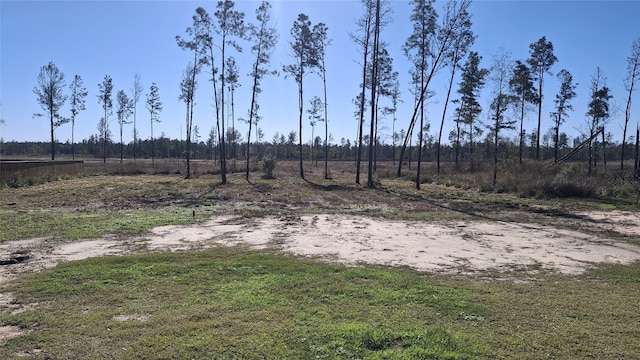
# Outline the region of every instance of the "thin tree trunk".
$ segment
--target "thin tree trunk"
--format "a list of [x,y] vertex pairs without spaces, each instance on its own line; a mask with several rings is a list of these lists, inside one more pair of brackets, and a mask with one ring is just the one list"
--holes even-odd
[[459,157],[461,132],[460,121],[460,114],[458,111],[458,116],[456,120],[456,134],[455,155],[455,161],[456,169],[459,165]]
[[154,147],[153,128],[153,118],[151,121],[151,132],[150,130],[151,138],[151,147],[152,163],[152,167],[155,167],[155,151]]
[[605,134],[604,127],[603,125],[602,138],[602,148],[603,162],[604,172],[606,172],[607,168],[606,149]]
[[469,125],[470,128],[469,133],[469,150],[470,150],[469,154],[471,171],[473,172],[474,170],[474,165],[473,146],[473,121],[472,119]]
[[133,160],[135,164],[136,156],[136,144],[137,140],[136,121],[136,115],[137,101],[136,99],[136,104],[134,107],[134,111],[133,116],[134,114],[133,127]]
[[234,99],[234,87],[232,86],[230,90],[231,102],[231,106],[232,128],[232,138],[233,142],[232,145],[233,151],[232,149],[233,157],[233,165],[235,170],[237,155],[237,148],[238,140],[236,137],[235,120]]
[[417,161],[416,180],[415,186],[418,191],[420,187],[421,167],[422,157],[423,137],[424,131],[423,132],[424,126],[424,104],[422,102],[421,107],[420,123],[419,134]]
[[303,67],[301,63],[300,69],[299,98],[299,156],[300,178],[305,179],[304,175],[303,164],[303,142],[302,137],[303,119],[303,87],[302,80],[304,75],[303,71]]
[[50,123],[51,147],[51,161],[55,160],[55,144],[54,125],[54,116],[53,111],[50,111]]
[[[373,153],[373,168],[374,172],[377,171],[377,161],[379,148],[378,147],[378,116],[379,112],[378,105],[376,105],[375,118],[374,135],[373,142],[374,146]],[[377,101],[376,99],[376,104],[380,104],[380,92],[376,92]]]
[[397,108],[394,104],[394,110],[392,126],[392,161],[394,166],[396,162],[396,148],[395,150],[396,144],[396,134],[395,130],[396,116]]
[[[416,189],[420,190],[421,176],[422,150],[423,146],[424,126],[424,99],[420,105],[420,119],[418,156],[417,163],[416,184]],[[426,46],[424,36],[422,39],[422,51],[420,69],[420,87],[423,88],[425,83],[424,73],[425,73],[426,60],[426,56],[425,52]],[[422,25],[422,31],[424,34],[424,22]]]
[[328,112],[327,95],[326,74],[326,70],[324,66],[324,53],[322,58],[323,68],[323,81],[324,99],[325,121],[325,141],[324,145],[325,151],[325,165],[324,178],[329,180],[328,167],[328,150],[329,146],[328,141]]
[[191,136],[190,125],[191,124],[189,110],[190,112],[190,101],[191,100],[187,99],[186,110],[187,110],[186,117],[186,128],[187,126],[186,132],[187,130],[186,139],[186,174],[185,178],[188,179],[191,177],[190,158],[191,143],[190,140]]
[[519,163],[522,164],[522,160],[524,147],[524,139],[523,126],[525,110],[525,93],[523,89],[523,93],[521,95],[521,106],[520,123],[519,144]]
[[122,164],[123,160],[123,152],[124,148],[123,139],[123,128],[121,125],[120,130],[120,164]]
[[75,118],[72,122],[72,144],[71,142],[72,150],[72,160],[75,160],[75,156],[74,141],[74,128]]
[[621,147],[621,162],[620,164],[621,170],[624,170],[625,153],[625,149],[627,129],[628,124],[630,117],[631,100],[634,82],[634,79],[631,79],[630,83],[631,83],[628,97],[627,102],[625,114],[625,120],[623,130],[622,142]]
[[636,174],[640,176],[640,126],[637,126],[636,137],[635,150],[635,154],[634,169]]
[[631,116],[631,107],[632,95],[634,87],[636,80],[637,69],[640,65],[640,61],[638,61],[638,57],[636,57],[631,70],[631,77],[629,80],[629,91],[628,96],[625,113],[625,121],[623,135],[621,153],[621,170],[624,170],[624,158],[626,137],[627,127],[629,120]]
[[541,123],[542,101],[542,95],[543,77],[544,73],[540,74],[539,86],[538,103],[538,120],[536,144],[536,160],[540,160],[540,133]]
[[[437,172],[440,173],[441,149],[441,141],[443,129],[444,124],[448,105],[453,84],[455,73],[457,67],[454,63],[452,69],[448,87],[447,94],[445,101],[444,106],[441,122],[439,131],[437,147]],[[455,55],[454,53],[454,58],[457,58],[457,47]]]
[[367,66],[368,52],[370,33],[370,23],[368,23],[365,35],[364,44],[363,70],[362,87],[360,107],[360,114],[358,136],[358,145],[356,161],[356,183],[360,185],[360,172],[362,156],[362,142],[363,138],[364,116],[364,112],[366,97],[366,88]]
[[367,184],[369,188],[373,188],[375,185],[373,179],[373,150],[374,146],[376,105],[376,89],[377,85],[378,57],[379,35],[380,25],[380,0],[377,0],[376,5],[376,14],[374,30],[374,39],[372,55],[371,94],[371,115],[369,151],[368,168],[368,177]]
[[252,95],[250,108],[249,119],[249,130],[247,140],[246,168],[245,180],[249,181],[250,153],[250,143],[252,128],[253,119],[255,102],[256,98],[257,80],[258,60],[257,60],[254,67],[254,80],[252,90]]
[[561,121],[561,116],[560,111],[559,111],[555,129],[555,134],[554,143],[555,141],[554,150],[554,163],[557,163],[558,161],[559,140],[559,128]]
[[[221,61],[222,65],[221,70],[221,103],[220,107],[221,117],[220,115],[221,121],[219,120],[221,124],[220,133],[221,138],[220,145],[221,171],[221,180],[222,184],[226,184],[227,180],[226,155],[225,127],[224,99],[225,81],[225,47],[226,39],[223,35],[222,41],[221,52]],[[215,89],[215,83],[214,85],[214,91]]]
[[497,180],[498,157],[498,148],[499,144],[498,129],[499,123],[497,119],[496,121],[496,126],[494,142],[494,154],[493,158],[494,162],[493,177],[493,186],[496,186]]

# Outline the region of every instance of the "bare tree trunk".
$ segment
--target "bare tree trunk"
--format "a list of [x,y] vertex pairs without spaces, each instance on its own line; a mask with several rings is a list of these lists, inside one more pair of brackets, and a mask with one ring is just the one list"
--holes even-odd
[[418,149],[417,160],[416,181],[415,186],[418,191],[420,188],[421,166],[422,156],[423,139],[424,127],[424,102],[422,102],[421,107],[420,121],[419,134]]
[[[441,148],[441,141],[443,128],[446,116],[447,109],[455,75],[455,71],[457,67],[455,64],[452,68],[451,74],[448,87],[447,94],[445,101],[439,132],[437,147],[437,172],[440,173]],[[456,54],[454,54],[454,57],[457,57],[457,47],[456,49]]]
[[54,125],[54,115],[53,111],[50,111],[50,125],[51,145],[51,161],[55,160],[55,144]]
[[628,123],[630,118],[630,114],[632,94],[634,82],[635,79],[632,78],[628,96],[625,114],[625,120],[623,130],[622,142],[621,147],[621,162],[620,164],[621,170],[624,170],[625,153],[625,149],[627,129]]
[[190,179],[191,177],[191,169],[190,165],[191,151],[191,144],[190,137],[191,135],[189,129],[187,129],[186,150],[186,174],[185,179]]
[[120,164],[122,164],[123,160],[123,150],[124,146],[123,141],[123,128],[124,127],[120,126]]
[[519,162],[521,165],[522,161],[524,146],[524,138],[523,125],[525,110],[525,103],[524,92],[523,90],[522,98],[520,119],[520,123],[519,144]]
[[640,126],[638,126],[637,129],[636,133],[635,154],[634,169],[637,175],[640,175]]
[[602,136],[602,148],[603,162],[604,172],[606,172],[607,168],[606,149],[605,134],[604,127],[603,125]]
[[374,31],[374,39],[372,57],[371,92],[371,117],[370,132],[369,147],[368,170],[368,179],[367,184],[369,188],[375,187],[373,179],[373,153],[375,138],[375,126],[376,104],[376,89],[377,85],[378,57],[379,36],[380,26],[380,0],[376,0],[376,13]]
[[539,92],[537,102],[538,100],[538,123],[537,127],[536,148],[536,160],[540,160],[540,133],[541,123],[542,101],[542,94],[543,76],[543,72],[541,75],[540,73],[539,88]]
[[[224,35],[222,39],[221,53],[222,57],[221,62],[221,103],[220,107],[221,117],[220,115],[221,123],[220,134],[221,138],[220,145],[221,169],[221,180],[222,184],[226,184],[227,180],[226,153],[225,128],[224,96],[225,84],[225,46],[226,40]],[[214,90],[215,92],[215,85]]]
[[303,118],[302,120],[303,114],[303,88],[302,84],[303,74],[303,67],[301,64],[300,68],[301,70],[299,88],[299,156],[300,178],[305,179],[304,175],[303,164],[303,149],[302,130]]
[[246,172],[245,177],[247,181],[249,181],[250,151],[250,143],[255,104],[257,88],[257,83],[258,79],[257,75],[258,73],[259,59],[260,53],[258,53],[257,59],[254,68],[254,75],[252,91],[252,95],[250,107],[249,118],[249,130],[247,140],[246,168]]
[[[631,107],[632,95],[637,78],[638,74],[638,68],[640,65],[640,42],[635,42],[632,46],[632,55],[629,59],[630,63],[629,65],[630,75],[629,81],[628,96],[625,113],[625,120],[622,143],[621,156],[621,170],[625,169],[624,168],[624,158],[626,137],[627,127],[629,120],[631,116]],[[636,140],[638,139],[636,136]]]
[[329,146],[328,141],[328,118],[327,91],[326,76],[324,64],[324,52],[323,55],[322,61],[323,65],[323,77],[322,75],[323,80],[324,100],[324,104],[325,116],[324,120],[325,124],[325,161],[324,178],[329,180],[328,167],[328,150]]
[[151,121],[151,133],[150,131],[151,137],[151,145],[152,163],[152,167],[155,167],[155,151],[154,147],[153,128],[153,118]]
[[496,186],[497,180],[498,158],[499,135],[498,129],[499,127],[499,122],[497,119],[495,125],[496,127],[494,141],[494,151],[493,158],[494,162],[493,177],[493,183],[492,181],[493,186]]
[[363,66],[362,91],[361,93],[360,106],[359,130],[358,132],[358,147],[356,161],[356,183],[360,185],[360,172],[362,156],[362,143],[363,137],[364,115],[364,111],[366,96],[366,88],[367,66],[368,53],[369,49],[370,27],[370,23],[365,30]]

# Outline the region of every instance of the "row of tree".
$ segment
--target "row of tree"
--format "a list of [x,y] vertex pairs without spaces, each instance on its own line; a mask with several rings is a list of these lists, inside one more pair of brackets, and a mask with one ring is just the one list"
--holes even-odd
[[[392,21],[390,0],[362,0],[363,12],[356,22],[357,30],[349,35],[361,52],[362,83],[354,101],[358,122],[356,146],[356,182],[360,183],[360,170],[364,150],[368,151],[368,186],[373,186],[376,152],[381,137],[378,131],[378,116],[393,115],[392,146],[395,155],[396,139],[401,144],[398,161],[398,177],[402,172],[405,153],[417,136],[417,149],[424,149],[430,127],[425,116],[426,101],[433,96],[432,81],[444,69],[450,70],[446,99],[435,144],[438,172],[440,167],[443,131],[449,103],[455,104],[454,114],[455,130],[449,138],[457,160],[464,143],[468,144],[472,169],[474,147],[483,130],[488,129],[493,145],[494,183],[496,179],[501,144],[506,144],[502,130],[515,129],[519,121],[519,158],[521,162],[525,147],[525,133],[523,126],[527,104],[537,105],[538,125],[535,132],[535,159],[541,159],[541,125],[544,81],[556,62],[553,46],[544,36],[529,46],[530,54],[528,59],[512,61],[506,51],[499,51],[489,69],[481,66],[482,57],[471,49],[476,37],[471,28],[470,0],[453,0],[446,3],[443,14],[438,15],[433,5],[434,0],[411,0],[413,8],[410,19],[414,30],[401,47],[411,64],[413,114],[402,139],[397,139],[395,130],[396,114],[401,99],[398,72],[393,70],[393,58],[389,55],[387,43],[381,40],[381,31]],[[227,136],[226,91],[231,99],[231,130],[235,134],[234,92],[239,85],[239,69],[230,51],[241,52],[240,40],[250,41],[253,56],[251,98],[247,122],[249,126],[246,149],[250,149],[253,127],[260,120],[258,98],[264,76],[278,73],[269,69],[270,57],[279,38],[275,28],[270,22],[270,5],[265,0],[256,11],[256,24],[245,24],[243,12],[236,10],[233,0],[218,1],[213,17],[202,7],[197,8],[185,36],[176,36],[177,45],[194,56],[187,65],[180,83],[180,100],[186,104],[186,143],[187,177],[190,176],[194,100],[199,75],[204,72],[213,86],[215,134],[219,150],[221,181],[226,182]],[[309,113],[313,130],[317,121],[325,124],[325,144],[329,145],[325,52],[331,42],[326,24],[313,24],[307,15],[301,13],[291,27],[289,43],[293,62],[282,67],[285,76],[293,78],[298,86],[298,106],[299,120],[298,139],[300,175],[304,179],[303,150],[304,78],[309,73],[317,73],[323,82],[324,101],[318,97],[311,99]],[[62,73],[51,63],[42,68],[35,90],[40,103],[50,119],[52,143],[52,159],[54,155],[54,129],[68,121],[73,124],[77,113],[84,108],[85,91],[80,77],[76,76],[71,86],[71,117],[60,117],[59,110],[66,98]],[[590,85],[591,100],[586,114],[591,120],[587,139],[590,163],[594,162],[596,137],[602,133],[601,145],[606,143],[604,127],[609,117],[609,101],[612,97],[602,70],[597,68]],[[559,161],[562,138],[561,126],[568,118],[577,87],[570,72],[563,68],[557,74],[562,86],[554,98],[553,122],[554,160]],[[640,77],[640,39],[632,43],[632,53],[629,59],[628,96],[621,153],[621,167],[624,167],[626,137],[634,87]],[[134,157],[136,141],[135,108],[142,89],[136,76],[130,99],[122,90],[117,95],[117,113],[123,155],[122,130],[132,112],[134,116]],[[113,87],[108,74],[99,86],[99,100],[105,112],[99,126],[105,161],[110,137],[109,118],[113,110],[111,95]],[[153,83],[147,96],[147,108],[150,113],[152,158],[155,153],[153,146],[153,123],[159,121],[158,114],[162,109],[157,87]],[[489,123],[482,124],[478,118],[481,112],[480,93],[488,79],[494,87],[489,108]],[[420,187],[422,151],[417,151],[416,188]],[[458,70],[461,78],[457,90],[458,98],[451,99]],[[370,128],[367,135],[364,128],[367,111]],[[246,151],[247,179],[251,153]],[[508,115],[510,110],[518,110],[519,119]],[[328,153],[330,146],[325,146],[325,159],[329,158]],[[388,99],[389,106],[380,106],[384,99]],[[325,161],[325,177],[329,171]]]
[[[71,151],[72,157],[75,157],[74,147],[75,143],[74,134],[76,118],[81,111],[86,110],[86,98],[88,94],[80,75],[75,75],[69,87],[69,95],[65,91],[66,83],[64,74],[52,61],[41,67],[34,90],[37,100],[44,112],[34,114],[35,117],[45,117],[49,120],[51,139],[51,160],[55,159],[56,150],[55,129],[64,124],[71,123],[72,128]],[[131,99],[124,90],[119,90],[116,95],[116,116],[120,131],[121,159],[123,151],[123,136],[124,126],[131,123],[128,118],[133,114],[134,156],[137,139],[136,119],[137,115],[137,104],[143,90],[139,75],[135,74],[134,85],[131,91]],[[113,80],[108,74],[99,85],[98,101],[105,113],[98,123],[99,138],[102,142],[104,162],[106,162],[107,153],[106,149],[112,135],[110,128],[111,118],[114,109],[113,98]],[[162,103],[160,99],[158,85],[152,83],[146,96],[146,106],[150,114],[151,130],[151,141],[153,145],[153,122],[159,122],[159,114],[162,110]],[[67,99],[70,103],[70,116],[65,116],[60,112]]]
[[[446,4],[441,24],[436,24],[437,15],[431,0],[412,0],[414,8],[410,19],[413,24],[413,32],[404,44],[405,54],[416,67],[412,74],[415,87],[414,112],[400,152],[405,152],[415,128],[418,124],[420,145],[424,136],[425,124],[424,116],[425,100],[433,95],[430,84],[435,75],[444,68],[450,68],[450,76],[438,136],[438,149],[442,148],[443,127],[457,69],[461,70],[461,79],[457,91],[459,98],[450,101],[457,105],[454,112],[456,135],[453,140],[454,148],[460,148],[461,138],[466,136],[472,153],[476,137],[481,135],[483,128],[487,128],[493,138],[494,173],[493,178],[494,184],[497,176],[501,131],[516,128],[518,120],[507,114],[509,110],[519,110],[520,162],[523,154],[525,135],[523,124],[528,103],[537,105],[536,153],[535,158],[540,159],[541,124],[544,80],[558,60],[554,53],[553,44],[544,37],[529,45],[530,55],[529,59],[513,61],[503,49],[495,55],[490,68],[480,67],[482,57],[470,48],[475,40],[471,27],[470,0],[451,1]],[[588,105],[587,116],[591,119],[588,136],[590,168],[593,160],[595,134],[602,134],[602,144],[606,143],[604,127],[610,115],[609,101],[612,97],[602,70],[597,68],[592,78],[590,89],[591,100]],[[550,115],[554,122],[553,132],[554,158],[558,162],[561,143],[560,127],[566,120],[577,87],[569,70],[563,69],[556,74],[562,85],[554,100],[554,110]],[[632,93],[640,75],[640,38],[632,44],[632,53],[628,60],[629,75],[626,84],[629,93],[623,133],[621,167],[624,168],[624,153]],[[478,117],[482,110],[479,100],[481,91],[488,79],[493,83],[493,90],[489,110],[489,123],[479,124]],[[381,55],[372,54],[373,68],[385,58]],[[418,158],[416,188],[420,187],[420,158]],[[387,5],[376,0],[375,4],[376,14]],[[385,22],[376,19],[375,31],[379,31],[378,24]],[[402,170],[402,155],[398,169],[398,177]],[[370,14],[371,10],[365,6],[365,13]],[[438,171],[440,159],[437,155]],[[396,102],[392,97],[392,105]],[[374,4],[370,1],[364,4]]]
[[[413,145],[405,152],[403,161],[412,169],[411,163],[416,161],[419,156],[425,161],[435,163],[439,156],[444,163],[454,164],[458,168],[469,169],[471,163],[487,164],[497,156],[494,152],[494,139],[489,135],[474,144],[475,152],[465,141],[459,149],[454,143],[437,146],[436,136],[430,134],[424,138],[422,150],[419,154],[418,137],[414,138]],[[247,144],[237,131],[234,136],[229,128],[226,136],[230,149],[227,160],[240,161],[250,154],[252,164],[268,155],[280,161],[293,161],[299,158],[296,131],[291,131],[288,135],[276,133],[270,141],[255,141],[251,143],[251,148],[247,151]],[[106,148],[108,157],[115,158],[123,155],[127,161],[135,160],[133,156],[134,148],[138,159],[171,158],[186,159],[186,140],[170,139],[163,133],[154,140],[153,151],[150,139],[123,144],[109,140]],[[357,139],[353,141],[343,138],[337,142],[330,141],[328,147],[320,136],[316,136],[313,142],[308,141],[303,146],[303,157],[306,163],[324,161],[356,161],[358,152]],[[97,134],[76,143],[73,147],[69,141],[56,143],[56,156],[70,157],[74,154],[84,159],[93,158],[102,159],[104,152],[103,142]],[[0,143],[0,156],[41,156],[48,152],[49,143],[39,142],[21,142],[12,141]],[[191,159],[208,160],[218,160],[219,156],[216,135],[212,131],[206,140],[201,140],[197,130],[194,126],[194,139],[191,145]],[[605,165],[609,162],[620,161],[622,144],[614,142],[610,133],[605,144],[597,143],[599,150],[593,158],[593,169],[597,163]],[[373,160],[376,168],[379,162],[394,163],[398,158],[398,148],[388,142],[380,141],[375,145]],[[501,152],[499,158],[509,163],[518,162],[520,147],[517,138],[500,139]],[[565,135],[561,133],[561,156],[566,156],[575,150],[587,138],[587,134],[569,140]],[[553,132],[549,131],[543,137],[540,148],[541,156],[546,159],[554,159]],[[534,158],[537,149],[536,144],[535,131],[528,135],[524,150],[527,157]],[[586,148],[572,155],[571,161],[589,161],[589,154]],[[636,170],[638,163],[638,142],[625,144],[634,148]],[[363,158],[368,161],[368,145],[365,145]],[[369,143],[368,135],[362,140],[365,144]]]

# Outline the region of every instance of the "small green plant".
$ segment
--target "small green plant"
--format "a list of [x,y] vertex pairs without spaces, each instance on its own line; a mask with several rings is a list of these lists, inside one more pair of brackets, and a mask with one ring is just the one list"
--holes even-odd
[[263,168],[264,178],[272,179],[274,178],[273,173],[275,169],[276,165],[277,162],[275,157],[271,155],[266,155],[263,159]]
[[52,176],[29,176],[27,177],[17,177],[9,179],[7,185],[11,188],[16,188],[29,187],[39,185],[57,180],[57,178]]

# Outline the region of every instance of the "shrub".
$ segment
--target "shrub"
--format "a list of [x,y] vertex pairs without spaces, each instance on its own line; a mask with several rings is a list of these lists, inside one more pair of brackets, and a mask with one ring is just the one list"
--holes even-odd
[[263,159],[263,169],[264,177],[270,179],[274,178],[273,174],[273,170],[274,172],[276,166],[276,162],[277,162],[275,157],[271,155],[266,155]]

